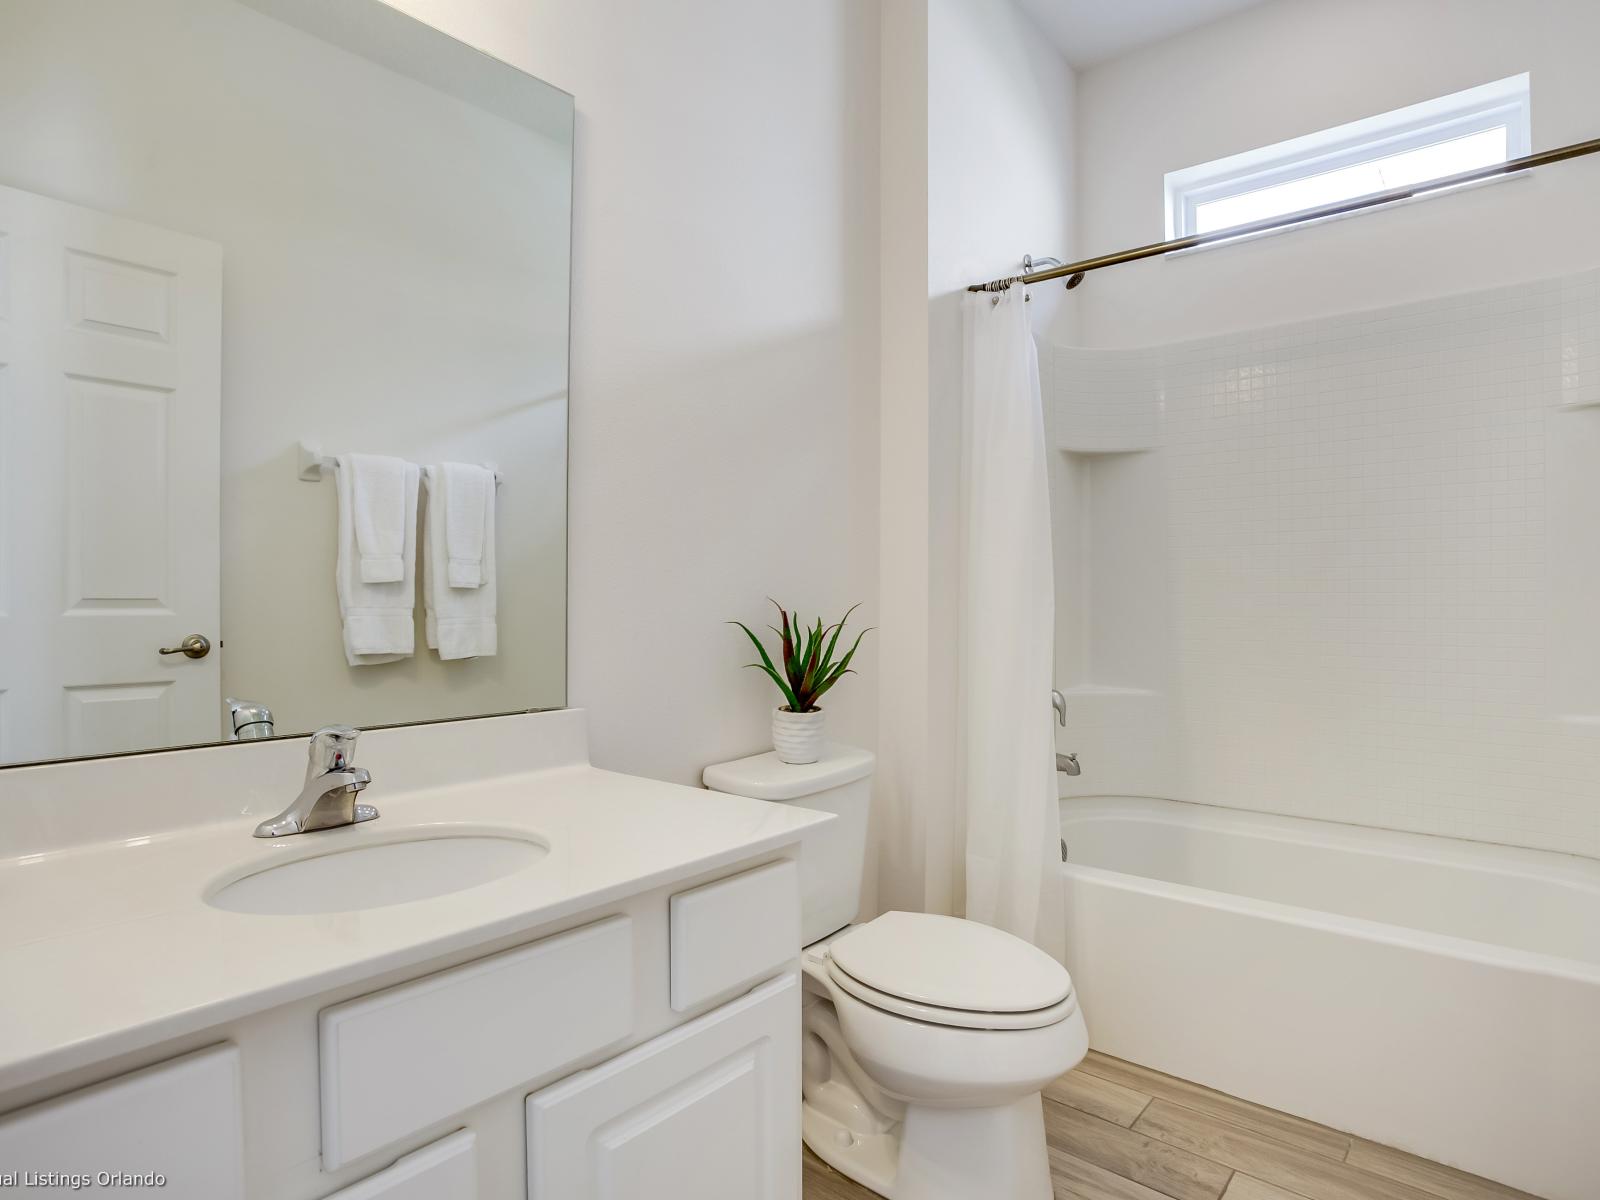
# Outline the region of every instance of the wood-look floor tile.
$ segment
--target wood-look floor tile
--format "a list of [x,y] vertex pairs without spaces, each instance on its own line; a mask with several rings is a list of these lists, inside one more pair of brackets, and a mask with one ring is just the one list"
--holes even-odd
[[1538,1200],[1525,1192],[1400,1151],[1358,1138],[1354,1139],[1347,1161],[1365,1171],[1411,1185],[1445,1200]]
[[1050,1144],[1112,1173],[1142,1184],[1176,1200],[1218,1200],[1231,1174],[1231,1169],[1192,1151],[1100,1119],[1048,1099],[1044,1103],[1047,1138]]
[[1167,1144],[1228,1165],[1252,1177],[1313,1200],[1435,1200],[1439,1199],[1404,1183],[1377,1176],[1198,1111],[1157,1098],[1135,1124],[1133,1132],[1142,1133]]
[[1061,1077],[1044,1090],[1046,1097],[1122,1126],[1130,1127],[1151,1100],[1151,1096],[1089,1073],[1074,1070]]
[[842,1175],[820,1159],[807,1148],[803,1152],[803,1200],[882,1200],[875,1193]]
[[1307,1200],[1301,1195],[1236,1172],[1224,1193],[1222,1200]]
[[[1047,1089],[1044,1107],[1052,1178],[1057,1200],[1535,1200],[1525,1193],[1398,1151],[1132,1064],[1092,1052],[1082,1065]],[[839,1173],[807,1150],[804,1155],[804,1200],[881,1200],[876,1194]]]
[[1345,1159],[1352,1139],[1317,1123],[1256,1104],[1122,1060],[1091,1051],[1077,1070],[1140,1092],[1209,1114],[1264,1135],[1337,1160]]
[[1116,1174],[1051,1145],[1049,1157],[1055,1200],[1171,1200],[1167,1195]]

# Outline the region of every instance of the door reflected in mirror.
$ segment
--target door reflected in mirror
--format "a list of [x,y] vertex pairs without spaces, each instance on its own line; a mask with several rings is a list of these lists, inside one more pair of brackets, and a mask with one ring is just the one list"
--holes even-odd
[[565,702],[567,366],[573,111],[571,96],[371,0],[9,0],[0,10],[0,764],[303,733],[333,721],[368,726],[558,706]]

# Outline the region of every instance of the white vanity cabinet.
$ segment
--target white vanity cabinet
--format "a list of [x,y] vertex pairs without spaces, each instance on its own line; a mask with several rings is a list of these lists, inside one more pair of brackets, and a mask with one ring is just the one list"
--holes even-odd
[[800,1082],[798,1047],[800,983],[790,972],[742,997],[589,1071],[538,1092],[527,1100],[528,1200],[607,1200],[636,1197],[654,1200],[798,1200],[800,1193]]
[[[162,1172],[161,1189],[94,1187],[96,1195],[154,1192],[187,1200],[703,1200],[800,1200],[798,873],[794,859],[768,853],[626,895],[596,911],[567,916],[549,932],[537,929],[270,1009],[199,1033],[204,1047],[186,1055],[152,1046],[144,1067],[0,1116],[0,1170]],[[27,1194],[76,1195],[70,1186]]]
[[[252,837],[259,812],[175,823],[174,799],[236,804],[271,780],[303,771],[303,747],[285,742],[41,767],[0,801],[0,894],[19,919],[0,929],[0,1195],[143,1195],[214,1200],[798,1200],[800,1185],[799,858],[803,836],[831,815],[600,771],[587,764],[582,713],[562,711],[371,732],[364,746],[373,776],[385,780],[381,820],[265,842]],[[455,889],[397,904],[351,886],[325,903],[303,903],[291,869],[308,860],[363,880],[376,862]],[[394,843],[429,847],[462,836],[508,838],[547,848],[516,872],[474,880],[425,850],[395,859],[365,853]],[[25,1172],[159,1172],[164,1186],[41,1189],[22,1182]],[[213,903],[234,882],[277,872],[289,904],[256,913]],[[108,840],[104,796],[133,797],[129,827],[152,835]],[[46,839],[59,826],[80,840]]]

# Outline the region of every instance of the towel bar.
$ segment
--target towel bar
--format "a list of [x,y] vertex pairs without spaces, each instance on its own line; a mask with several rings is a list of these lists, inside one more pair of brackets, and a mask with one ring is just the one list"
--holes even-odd
[[[337,465],[336,457],[322,455],[319,448],[302,440],[298,447],[298,476],[301,481],[318,482],[332,477]],[[497,486],[504,482],[501,472],[490,464],[483,464],[487,468],[492,469]]]

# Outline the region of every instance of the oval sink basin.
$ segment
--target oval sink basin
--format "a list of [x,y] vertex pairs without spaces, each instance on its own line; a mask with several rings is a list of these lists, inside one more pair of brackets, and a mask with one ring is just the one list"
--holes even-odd
[[[545,845],[518,835],[490,832],[463,832],[455,834],[434,834],[354,845],[263,867],[214,889],[206,898],[210,906],[229,911],[262,915],[311,915],[379,908],[452,894],[495,881],[533,866],[550,853]],[[313,838],[325,835],[314,833],[295,836]]]

